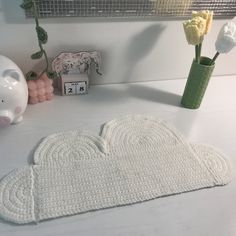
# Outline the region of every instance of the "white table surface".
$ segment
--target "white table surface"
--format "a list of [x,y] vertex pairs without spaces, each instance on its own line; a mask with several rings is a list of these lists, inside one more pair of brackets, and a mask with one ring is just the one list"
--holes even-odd
[[32,236],[42,236],[46,235],[69,236],[77,235],[86,236],[158,236],[236,236],[236,180],[235,176],[236,156],[236,76],[228,76],[226,77],[216,77],[211,80],[201,108],[197,110],[191,110],[180,107],[179,104],[186,80],[179,80],[113,85],[92,86],[87,95],[66,97],[56,96],[53,101],[28,106],[22,123],[0,130],[0,178],[13,169],[27,165],[31,162],[33,151],[40,139],[54,132],[78,129],[86,129],[95,133],[99,132],[101,124],[114,118],[123,115],[137,113],[157,116],[168,121],[183,133],[189,141],[207,143],[220,149],[229,156],[233,169],[233,181],[228,185],[221,187],[211,188],[157,199],[138,204],[93,212],[46,221],[40,223],[20,226],[8,223],[0,219],[0,236]]

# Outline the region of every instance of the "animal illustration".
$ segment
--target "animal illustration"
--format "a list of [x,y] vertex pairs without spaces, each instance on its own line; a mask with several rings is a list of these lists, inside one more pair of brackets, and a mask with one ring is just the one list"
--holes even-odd
[[82,73],[89,73],[91,65],[94,63],[96,68],[96,72],[101,75],[101,73],[99,72],[101,64],[101,56],[99,52],[95,51],[91,52],[79,52],[73,53],[63,52],[59,54],[59,55],[55,57],[52,63],[52,67],[53,69],[58,75],[71,73],[75,72]]

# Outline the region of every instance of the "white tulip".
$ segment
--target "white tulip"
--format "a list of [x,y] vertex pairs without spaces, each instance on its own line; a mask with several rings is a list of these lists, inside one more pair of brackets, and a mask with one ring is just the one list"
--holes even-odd
[[225,24],[224,24],[221,29],[218,35],[217,40],[215,44],[216,49],[218,53],[228,53],[235,45],[236,47],[236,24],[233,22],[229,22]]

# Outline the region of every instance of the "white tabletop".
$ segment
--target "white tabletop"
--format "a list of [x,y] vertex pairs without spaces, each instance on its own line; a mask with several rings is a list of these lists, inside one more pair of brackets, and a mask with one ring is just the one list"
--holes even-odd
[[[114,85],[91,86],[88,95],[66,97],[56,96],[52,101],[34,105],[29,105],[24,115],[24,119],[22,123],[0,130],[0,178],[13,169],[27,165],[31,162],[33,150],[42,138],[54,132],[78,129],[86,129],[98,134],[102,124],[116,117],[128,114],[144,114],[157,116],[168,121],[183,133],[189,141],[206,143],[221,149],[229,158],[234,170],[236,165],[236,76],[229,76],[225,77],[216,77],[211,80],[201,108],[196,110],[183,109],[179,104],[186,80],[178,80]],[[90,236],[127,236],[190,236],[236,236],[236,177],[233,169],[233,181],[227,186],[212,188],[166,197],[128,206],[103,210],[46,221],[40,223],[20,226],[8,223],[0,219],[0,236],[42,236],[46,235],[69,236],[77,235]]]

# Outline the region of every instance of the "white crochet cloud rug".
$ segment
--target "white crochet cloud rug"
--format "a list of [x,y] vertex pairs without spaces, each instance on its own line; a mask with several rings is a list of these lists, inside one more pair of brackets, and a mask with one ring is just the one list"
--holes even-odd
[[100,136],[94,136],[75,131],[54,134],[44,139],[34,153],[34,164],[11,172],[0,181],[0,216],[6,220],[20,224],[39,221],[57,217],[76,214],[106,208],[136,203],[160,197],[208,187],[227,184],[230,180],[230,167],[224,155],[212,148],[204,145],[189,144],[180,133],[163,121],[156,118],[136,115],[113,120],[104,125]]

